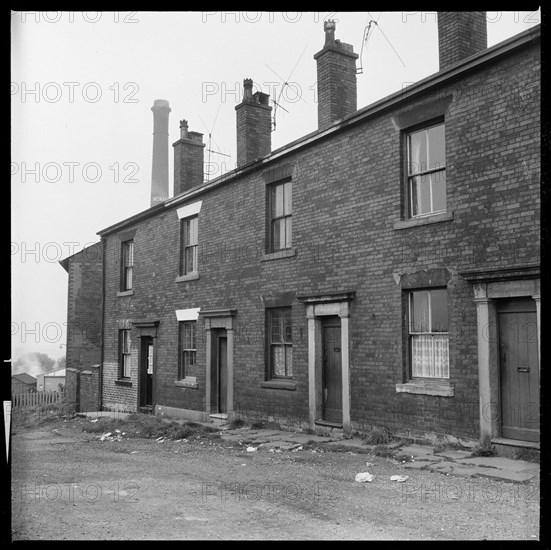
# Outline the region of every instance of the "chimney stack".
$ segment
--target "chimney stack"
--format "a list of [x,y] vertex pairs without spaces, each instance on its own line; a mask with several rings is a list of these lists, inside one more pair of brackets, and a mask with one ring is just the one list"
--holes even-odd
[[168,139],[169,135],[168,130],[170,108],[167,100],[156,99],[152,108],[154,120],[153,141],[152,172],[151,195],[150,207],[169,199],[168,186],[168,171],[169,167],[168,150]]
[[487,36],[486,11],[479,11],[477,12],[438,12],[439,67],[439,70],[443,70],[487,48]]
[[324,21],[325,41],[324,48],[313,56],[317,63],[318,118],[318,129],[322,130],[328,127],[333,123],[351,114],[357,110],[356,65],[358,54],[354,54],[352,45],[347,44],[335,39],[336,22],[332,20]]
[[242,102],[236,106],[237,146],[237,167],[241,166],[271,153],[271,114],[272,108],[269,104],[269,95],[262,92],[252,92],[253,82],[250,78],[243,81],[244,90]]
[[188,120],[180,120],[180,139],[173,144],[174,150],[174,196],[178,195],[192,188],[202,184],[204,179],[204,154],[203,133],[188,131]]

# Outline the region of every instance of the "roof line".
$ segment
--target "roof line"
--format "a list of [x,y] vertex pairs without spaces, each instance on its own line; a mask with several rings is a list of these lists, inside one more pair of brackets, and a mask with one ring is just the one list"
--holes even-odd
[[155,206],[97,232],[101,236],[111,233],[133,222],[152,216],[159,210],[175,206],[245,174],[249,174],[282,157],[335,133],[339,132],[415,96],[456,78],[506,54],[522,47],[540,38],[542,25],[538,24],[491,47],[469,57],[444,70],[432,74],[406,88],[384,97],[336,122],[324,130],[317,130],[287,144],[266,155],[222,175],[212,180],[169,199]]

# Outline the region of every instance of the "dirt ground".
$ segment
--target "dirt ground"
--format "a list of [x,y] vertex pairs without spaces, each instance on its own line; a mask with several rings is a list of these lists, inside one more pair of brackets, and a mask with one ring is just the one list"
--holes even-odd
[[[16,427],[12,440],[12,540],[122,540],[161,539],[242,540],[247,539],[316,540],[463,540],[468,539],[539,540],[539,480],[519,484],[479,478],[471,479],[448,476],[434,472],[406,470],[392,459],[348,452],[316,452],[304,450],[275,453],[262,448],[249,452],[246,445],[208,438],[179,441],[147,439],[99,440],[99,434],[84,433],[81,426],[90,419],[75,418],[67,421],[60,419],[30,428]],[[371,483],[356,483],[355,475],[366,470],[375,476]],[[407,481],[400,483],[390,480],[391,475],[409,475]]]

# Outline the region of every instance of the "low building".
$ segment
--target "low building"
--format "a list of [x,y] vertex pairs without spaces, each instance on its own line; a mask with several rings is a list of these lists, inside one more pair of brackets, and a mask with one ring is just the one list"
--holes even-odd
[[30,392],[35,392],[37,389],[37,379],[27,373],[21,373],[17,374],[13,374],[11,378],[11,391],[13,395]]

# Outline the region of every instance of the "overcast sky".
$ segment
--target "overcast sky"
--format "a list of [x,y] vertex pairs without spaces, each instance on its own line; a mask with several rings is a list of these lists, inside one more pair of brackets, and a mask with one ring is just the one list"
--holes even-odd
[[[58,261],[98,240],[97,231],[150,207],[153,114],[150,109],[155,99],[167,99],[172,110],[169,121],[169,144],[179,139],[179,120],[188,119],[190,130],[204,133],[205,144],[212,134],[211,148],[230,157],[211,153],[210,180],[235,166],[235,105],[240,102],[243,78],[252,78],[256,87],[278,101],[272,144],[273,150],[316,129],[317,121],[315,54],[324,44],[323,20],[329,18],[337,20],[336,37],[361,53],[362,72],[358,76],[358,109],[438,71],[437,29],[435,12],[11,12],[12,70],[11,74],[12,312],[12,358],[25,351],[40,351],[56,358],[66,353],[67,274]],[[487,12],[489,47],[541,22],[539,12]],[[173,150],[169,147],[170,192],[173,184]],[[370,20],[378,21],[370,30],[362,51],[364,31]]]

